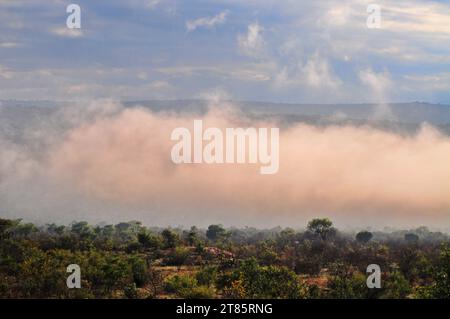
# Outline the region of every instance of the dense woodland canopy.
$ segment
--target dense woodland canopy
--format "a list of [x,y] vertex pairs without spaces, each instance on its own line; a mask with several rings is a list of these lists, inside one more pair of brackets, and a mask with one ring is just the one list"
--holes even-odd
[[[315,219],[309,222],[305,231],[277,228],[267,230],[226,228],[219,225],[211,225],[205,230],[194,227],[188,230],[149,228],[136,221],[125,222],[114,225],[91,225],[86,222],[75,222],[68,226],[50,224],[39,226],[17,220],[0,219],[0,297],[5,298],[450,298],[450,237],[446,234],[430,231],[425,227],[407,231],[383,232],[371,232],[364,230],[357,233],[339,232],[328,219]],[[368,264],[378,264],[382,271],[381,289],[368,289],[366,283]],[[66,266],[77,263],[81,270],[81,289],[68,289]]]

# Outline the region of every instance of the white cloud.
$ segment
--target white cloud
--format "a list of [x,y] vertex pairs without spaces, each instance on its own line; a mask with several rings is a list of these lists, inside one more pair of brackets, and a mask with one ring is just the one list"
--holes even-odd
[[250,56],[257,57],[262,55],[265,45],[265,41],[262,35],[263,28],[256,22],[249,25],[247,31],[246,35],[238,35],[238,42],[239,48],[243,54]]
[[[164,13],[170,16],[174,16],[177,15],[177,6],[178,8],[177,0],[127,0],[127,4],[131,3],[134,7],[140,8],[144,7],[145,9],[152,10],[156,10],[161,13]],[[118,2],[122,2],[124,1],[120,1]]]
[[338,26],[342,26],[350,22],[352,18],[354,18],[356,10],[352,7],[348,5],[343,4],[338,6],[333,6],[327,11],[326,11],[324,19],[326,21],[322,21],[320,22],[325,22],[329,24],[330,25]]
[[383,22],[383,28],[394,31],[411,32],[431,33],[432,34],[450,36],[450,9],[448,4],[442,4],[430,2],[414,1],[411,3],[399,3],[395,2],[395,5],[386,4],[384,7],[386,18]]
[[[304,45],[328,47],[331,54],[336,58],[353,57],[357,60],[375,56],[380,59],[395,60],[405,63],[414,63],[422,61],[429,63],[444,63],[449,61],[450,47],[442,44],[450,40],[450,7],[448,3],[440,3],[435,1],[407,0],[400,2],[382,0],[375,2],[381,6],[381,29],[369,30],[365,25],[368,14],[366,10],[368,4],[373,3],[373,0],[349,0],[343,1],[329,0],[321,2],[314,6],[301,3],[296,6],[292,3],[291,11],[296,23],[285,29],[289,30],[294,27],[301,28],[304,35]],[[309,34],[314,34],[316,42],[320,39],[317,45],[307,38]]]
[[175,97],[175,88],[167,81],[159,79],[149,74],[147,79],[141,79],[141,81],[129,83],[120,79],[129,78],[135,78],[142,70],[103,67],[93,68],[88,66],[84,68],[78,68],[76,69],[68,68],[21,70],[15,70],[8,67],[0,65],[0,99],[48,99],[50,95],[55,100],[80,99],[89,99],[99,97],[103,98],[126,99],[146,99]]
[[140,71],[139,73],[138,71],[137,77],[141,80],[147,80],[148,78],[148,74],[146,72],[142,71]]
[[245,81],[249,81],[262,82],[271,80],[270,72],[267,72],[270,70],[270,66],[266,65],[246,65],[241,67],[236,67],[234,70],[230,70],[230,76],[233,78]]
[[225,79],[234,79],[244,81],[249,81],[262,82],[271,80],[271,75],[276,71],[276,65],[267,60],[262,63],[247,63],[243,64],[241,63],[221,65],[211,66],[203,66],[199,65],[195,66],[186,65],[182,66],[166,67],[156,69],[156,71],[166,76],[174,78],[180,78],[197,76],[201,77],[208,74]]
[[374,72],[372,69],[368,68],[360,71],[359,73],[359,77],[362,82],[363,83],[371,88],[377,95],[381,96],[385,95],[387,90],[389,90],[392,84],[389,74],[386,71],[379,73]]
[[14,74],[14,73],[5,67],[1,65],[0,66],[0,77],[4,78],[5,79],[9,79],[13,78]]
[[443,72],[435,74],[415,75],[405,75],[403,79],[407,82],[406,84],[409,89],[413,91],[423,90],[432,91],[450,91],[450,72]]
[[187,21],[186,24],[186,28],[189,32],[191,31],[195,31],[198,27],[212,28],[217,25],[219,25],[225,23],[228,14],[228,10],[225,10],[216,15],[212,17],[204,17],[193,20]]
[[0,47],[3,48],[14,48],[22,46],[22,44],[17,42],[0,42]]
[[58,28],[50,29],[51,33],[61,37],[72,38],[78,38],[83,36],[84,35],[81,29],[70,29],[66,27],[62,27]]
[[154,81],[150,83],[149,83],[147,87],[150,89],[156,89],[154,90],[162,89],[166,89],[171,88],[171,85],[166,81]]
[[379,73],[373,71],[371,68],[359,71],[359,75],[361,82],[370,88],[373,97],[377,103],[374,110],[373,117],[376,120],[394,120],[393,114],[388,104],[388,95],[390,90],[393,85],[388,72],[386,71]]
[[314,54],[307,62],[303,68],[303,73],[305,74],[307,82],[310,86],[315,87],[323,87],[336,88],[341,82],[332,72],[329,65],[327,61],[323,59],[317,54]]
[[[117,86],[132,87],[136,82],[141,86],[168,81],[187,97],[212,85],[222,85],[240,98],[251,99],[278,99],[286,101],[322,101],[327,98],[343,101],[402,100],[420,99],[448,103],[449,81],[445,72],[450,62],[450,3],[427,0],[406,0],[399,2],[380,0],[375,2],[381,6],[382,29],[370,30],[366,27],[367,5],[374,0],[327,0],[319,1],[277,0],[217,0],[207,7],[193,7],[175,0],[131,0],[124,4],[118,0],[111,0],[108,4],[128,7],[133,10],[124,11],[124,23],[118,32],[104,39],[111,46],[120,38],[132,46],[136,42],[136,54],[146,54],[151,51],[151,59],[134,59],[130,64],[122,50],[112,52],[114,59],[104,55],[101,47],[94,47],[90,58],[78,61],[90,64],[95,61],[112,69],[117,62],[128,76],[120,76],[113,70],[105,71],[113,80],[99,74],[103,87],[108,85],[115,96]],[[96,23],[96,32],[71,30],[44,23],[52,23],[40,17],[30,19],[26,10],[9,10],[9,7],[28,4],[28,0],[0,0],[0,28],[5,31],[0,37],[0,50],[4,49],[3,68],[0,75],[2,95],[7,96],[26,89],[47,86],[49,100],[59,86],[71,87],[70,91],[86,91],[85,87],[77,85],[84,81],[89,84],[91,79],[83,75],[78,77],[78,70],[71,72],[56,71],[56,79],[37,72],[31,73],[21,69],[13,69],[21,62],[30,61],[30,54],[49,37],[47,33],[33,32],[39,27],[58,37],[74,38],[88,36],[94,39],[110,30],[105,28],[117,22],[114,17],[103,16]],[[55,69],[72,68],[70,62],[54,56],[62,42],[57,41],[38,57],[32,57],[32,62],[51,68],[58,65]],[[152,24],[159,26],[148,30],[150,36],[141,38],[145,20],[126,20],[127,12],[139,12],[152,16]],[[202,35],[202,49],[197,51],[197,44],[186,40],[186,33],[220,27],[220,39],[211,31]],[[179,28],[171,30],[168,37],[166,22]],[[7,58],[12,52],[17,53],[14,64]],[[30,34],[44,41],[29,41]],[[170,16],[158,17],[166,12],[177,13]],[[46,15],[55,16],[55,11],[48,11],[46,6]],[[25,46],[30,50],[6,49]],[[174,44],[179,49],[167,54]],[[376,73],[383,67],[390,72]],[[239,20],[231,18],[231,13],[239,16]],[[223,11],[227,6],[231,11]],[[59,26],[64,27],[64,20]]]
[[151,8],[155,8],[161,1],[162,0],[146,0],[145,3],[146,7]]
[[307,86],[316,89],[336,89],[343,83],[340,79],[333,71],[327,60],[322,57],[317,53],[315,53],[307,59],[305,63],[299,63],[294,68],[290,68],[287,66],[282,67],[274,79],[275,86],[279,88],[297,86]]

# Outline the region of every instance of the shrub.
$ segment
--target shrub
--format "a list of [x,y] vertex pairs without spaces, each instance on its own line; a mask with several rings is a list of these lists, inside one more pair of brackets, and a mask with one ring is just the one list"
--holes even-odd
[[189,256],[189,249],[188,249],[184,247],[176,247],[165,259],[164,261],[166,265],[180,266],[183,265]]
[[167,292],[176,293],[177,293],[184,289],[191,289],[197,286],[198,282],[195,278],[189,275],[177,275],[170,277],[166,280],[164,284],[164,288]]
[[195,287],[182,289],[178,292],[178,294],[181,298],[190,299],[211,299],[215,297],[215,292],[213,288],[206,286],[199,286]]
[[196,274],[196,278],[199,284],[203,285],[210,286],[215,283],[215,282],[217,278],[217,268],[215,267],[204,267]]

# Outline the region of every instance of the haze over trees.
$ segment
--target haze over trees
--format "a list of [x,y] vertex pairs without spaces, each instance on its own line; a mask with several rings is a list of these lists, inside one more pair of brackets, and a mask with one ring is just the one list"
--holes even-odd
[[[138,219],[147,224],[179,224],[175,208],[168,204],[160,207],[159,213],[154,212],[155,200],[150,189],[155,189],[156,199],[163,195],[162,191],[178,189],[176,183],[162,187],[141,176],[150,161],[160,162],[156,151],[149,151],[137,158],[129,155],[142,151],[142,145],[131,142],[139,139],[146,143],[146,150],[155,144],[160,151],[160,142],[151,138],[167,130],[165,112],[172,114],[175,121],[183,121],[194,116],[201,118],[211,116],[210,100],[173,101],[97,102],[88,105],[67,102],[35,101],[12,101],[0,101],[0,140],[3,153],[8,154],[6,164],[0,167],[2,179],[1,209],[5,218],[21,217],[42,223],[57,220],[67,224],[72,221],[73,207],[77,207],[76,217],[88,221],[108,220],[116,224],[117,208],[109,202],[113,198],[120,203],[120,216],[126,220]],[[441,149],[450,134],[450,106],[419,103],[389,104],[390,109],[401,122],[373,122],[371,116],[374,106],[369,104],[310,105],[225,101],[240,110],[235,115],[240,114],[249,120],[248,125],[258,127],[259,122],[276,121],[282,131],[297,127],[306,129],[311,135],[292,136],[292,141],[306,143],[303,147],[315,150],[322,138],[333,144],[350,145],[345,138],[348,128],[357,135],[349,136],[349,143],[363,139],[358,148],[369,158],[373,158],[375,163],[370,169],[378,185],[373,185],[373,191],[385,194],[395,193],[399,187],[405,192],[394,200],[390,196],[378,198],[375,203],[358,199],[361,180],[355,177],[360,169],[348,164],[347,152],[337,156],[342,147],[317,149],[318,153],[309,160],[318,174],[310,182],[311,187],[328,187],[329,200],[313,202],[307,192],[295,200],[291,207],[280,207],[290,188],[304,189],[297,183],[304,174],[304,165],[288,174],[274,178],[275,184],[260,189],[278,188],[280,197],[271,199],[271,192],[252,197],[253,187],[264,186],[265,181],[242,176],[233,169],[229,172],[252,186],[249,192],[242,191],[241,195],[248,199],[253,198],[249,212],[264,210],[264,217],[252,219],[252,224],[262,227],[280,222],[285,225],[303,226],[306,222],[302,214],[291,213],[302,207],[305,212],[311,207],[324,205],[323,211],[329,210],[334,221],[354,227],[366,227],[359,218],[364,206],[371,207],[392,202],[392,210],[367,212],[373,227],[383,226],[390,214],[401,225],[404,220],[413,225],[418,222],[412,218],[420,216],[420,221],[434,227],[448,227],[447,207],[428,202],[427,198],[439,198],[446,191],[432,181],[439,180],[430,175],[429,164],[446,157],[433,153],[418,154],[424,164],[409,172],[396,163],[407,162],[409,157],[395,158],[392,167],[418,183],[429,181],[425,188],[431,192],[411,197],[409,189],[400,187],[388,172],[379,167],[387,167],[377,161],[380,141],[370,142],[374,133],[403,141],[408,149],[415,150]],[[175,196],[173,203],[188,197],[189,223],[206,226],[224,218],[212,208],[206,217],[194,203],[198,191],[180,188],[180,194]],[[335,174],[322,169],[328,164],[328,159],[333,157],[337,172],[349,168],[347,175],[354,183],[342,211],[333,211],[333,207],[342,202],[339,183],[321,183]],[[156,170],[151,173],[165,181],[180,181],[175,175],[179,169]],[[212,176],[209,182],[201,183],[204,193],[213,194],[216,188],[208,187],[212,183],[223,184],[220,176]],[[229,211],[233,225],[243,226],[250,216]],[[119,133],[129,125],[129,115],[141,124],[131,135]],[[102,128],[97,135],[83,134],[98,130],[97,121],[106,120],[111,131]],[[292,166],[308,154],[301,152],[297,155],[293,153],[283,161],[293,161]],[[122,189],[125,177],[131,181],[144,181],[132,189]],[[76,154],[85,154],[76,161],[66,161],[68,147]],[[437,129],[439,138],[431,147],[424,140]],[[107,138],[108,132],[119,132],[107,146],[102,143]],[[129,196],[138,196],[144,209],[138,209]],[[81,138],[75,145],[69,137],[74,132],[78,132]],[[42,170],[55,171],[55,176],[50,180],[42,174]],[[105,146],[84,153],[92,142]],[[411,219],[399,209],[412,206]],[[401,148],[388,146],[384,152],[395,154]],[[119,172],[122,163],[133,163],[126,172]],[[235,204],[239,206],[246,201],[235,197]],[[166,165],[170,158],[162,157],[160,165]],[[150,128],[145,119],[157,120]],[[356,161],[355,164],[365,168],[367,163]],[[92,171],[98,172],[102,177],[93,178]],[[87,192],[81,191],[86,185],[90,188]],[[45,201],[39,200],[51,192]],[[219,199],[223,194],[219,191],[216,195]],[[424,121],[435,126],[422,125]],[[419,144],[410,144],[411,138]],[[420,205],[428,203],[429,209]],[[429,147],[420,146],[422,142]],[[314,158],[324,159],[316,162]],[[248,208],[238,207],[244,211]],[[432,212],[434,206],[438,211]]]

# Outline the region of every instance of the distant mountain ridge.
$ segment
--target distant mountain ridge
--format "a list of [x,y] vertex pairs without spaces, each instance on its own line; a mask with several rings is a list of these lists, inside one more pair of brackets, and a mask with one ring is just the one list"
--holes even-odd
[[[367,124],[384,129],[402,132],[415,132],[424,121],[437,127],[443,132],[450,135],[450,105],[424,103],[420,102],[404,103],[392,103],[384,105],[384,109],[389,111],[390,117],[382,120],[374,118],[378,107],[378,104],[301,104],[273,103],[249,101],[226,101],[238,107],[244,114],[253,117],[274,117],[289,125],[293,123],[303,122],[314,125],[363,125]],[[73,102],[43,101],[25,101],[5,100],[0,102],[0,133],[10,133],[25,128],[30,129],[38,123],[44,123],[53,119],[51,115],[64,107],[76,106],[80,104]],[[205,113],[211,103],[206,100],[146,100],[144,101],[128,101],[122,102],[125,107],[144,107],[155,112],[168,111],[201,114]]]
[[[361,120],[367,120],[372,118],[379,104],[305,104],[275,103],[248,101],[229,101],[245,111],[250,111],[260,113],[279,115],[298,115],[354,119]],[[422,102],[413,102],[409,103],[389,103],[385,105],[391,112],[394,121],[409,123],[418,123],[427,122],[433,124],[450,124],[450,105],[438,104],[433,104]],[[150,100],[146,101],[127,101],[124,105],[131,106],[139,105],[158,110],[170,109],[174,110],[199,111],[206,109],[208,105],[208,101],[202,100]]]

